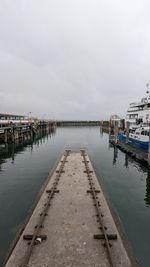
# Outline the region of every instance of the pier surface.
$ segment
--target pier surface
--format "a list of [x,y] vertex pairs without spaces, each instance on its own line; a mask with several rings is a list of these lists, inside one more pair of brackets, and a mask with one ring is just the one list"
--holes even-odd
[[[111,267],[126,267],[137,266],[133,261],[128,254],[125,243],[122,239],[111,213],[105,197],[88,156],[83,150],[79,152],[68,152],[63,156],[56,169],[49,180],[24,230],[12,252],[5,266],[8,267],[23,267],[27,266],[32,267],[49,267],[47,266],[59,267],[63,266],[67,267]],[[29,242],[22,237],[29,235],[35,235],[35,238]],[[42,238],[46,240],[41,241]],[[44,216],[42,221],[42,216]]]

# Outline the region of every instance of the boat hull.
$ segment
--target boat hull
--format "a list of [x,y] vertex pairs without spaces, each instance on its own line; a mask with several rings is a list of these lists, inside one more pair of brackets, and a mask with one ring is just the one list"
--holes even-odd
[[[137,148],[144,149],[146,151],[148,151],[149,143],[148,141],[144,141],[138,140],[131,138],[130,137],[128,143],[133,146]],[[124,143],[128,140],[127,139],[126,135],[120,134],[118,136],[119,141],[123,143]]]

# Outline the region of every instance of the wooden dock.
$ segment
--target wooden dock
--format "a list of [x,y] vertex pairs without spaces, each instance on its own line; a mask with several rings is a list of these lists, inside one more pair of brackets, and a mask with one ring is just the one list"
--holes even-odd
[[56,122],[52,121],[40,121],[40,122],[33,124],[28,123],[26,124],[20,124],[14,125],[16,124],[10,124],[4,127],[0,127],[0,144],[7,144],[14,143],[20,141],[29,140],[36,136],[47,133],[49,133],[54,130],[56,126]]
[[130,249],[119,219],[116,215],[108,201],[102,186],[99,182],[88,156],[84,150],[74,152],[67,150],[62,157],[58,165],[53,174],[49,176],[43,191],[40,196],[36,206],[26,226],[19,237],[4,266],[9,267],[47,267],[51,266],[56,267],[94,267],[131,267],[139,266],[134,257]]

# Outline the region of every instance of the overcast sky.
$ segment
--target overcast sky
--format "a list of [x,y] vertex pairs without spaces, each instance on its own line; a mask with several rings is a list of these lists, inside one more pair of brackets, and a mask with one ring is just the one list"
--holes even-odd
[[150,0],[144,0],[29,0],[0,0],[0,112],[18,113],[27,115],[30,111],[34,115],[39,115],[45,118],[68,119],[108,119],[112,113],[124,116],[130,102],[140,100],[146,93],[145,84],[150,81]]

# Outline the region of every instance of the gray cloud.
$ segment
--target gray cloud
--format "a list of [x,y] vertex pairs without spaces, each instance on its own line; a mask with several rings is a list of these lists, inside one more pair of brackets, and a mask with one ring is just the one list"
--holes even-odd
[[88,0],[48,0],[42,1],[38,0],[26,1],[20,0],[8,1],[2,0],[0,4],[0,101],[0,112],[6,112],[26,114],[30,111],[36,115],[46,114],[47,118],[68,119],[107,119],[111,114],[116,113],[123,116],[130,102],[140,99],[145,93],[145,84],[150,81],[150,55],[149,51],[150,43],[150,20],[149,16],[150,4],[148,0],[125,0],[127,1],[113,0],[94,1]]

